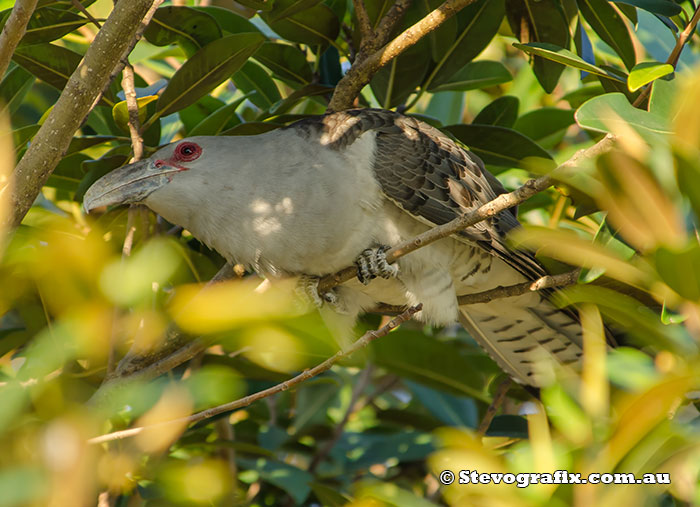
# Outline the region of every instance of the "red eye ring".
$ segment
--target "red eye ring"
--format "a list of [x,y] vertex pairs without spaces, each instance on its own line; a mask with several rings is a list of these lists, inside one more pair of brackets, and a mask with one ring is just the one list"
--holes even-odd
[[185,161],[191,161],[196,159],[200,156],[202,151],[200,146],[198,144],[191,142],[183,142],[178,145],[175,150],[175,156],[178,160]]

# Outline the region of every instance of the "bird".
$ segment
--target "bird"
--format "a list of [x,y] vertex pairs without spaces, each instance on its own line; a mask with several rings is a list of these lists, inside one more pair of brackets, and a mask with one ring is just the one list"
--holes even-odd
[[[170,222],[183,228],[232,263],[239,263],[272,280],[298,275],[303,292],[318,306],[339,317],[338,327],[351,328],[358,315],[382,303],[401,306],[423,304],[415,318],[440,327],[458,322],[509,376],[522,385],[537,388],[554,382],[556,369],[580,366],[583,346],[582,328],[575,312],[555,306],[546,290],[483,303],[460,306],[457,296],[535,280],[548,273],[531,252],[510,248],[506,237],[521,226],[512,208],[404,256],[391,265],[386,262],[386,249],[475,209],[507,191],[478,156],[436,128],[416,118],[388,110],[367,108],[346,110],[308,117],[276,130],[252,136],[194,136],[165,145],[148,158],[120,167],[94,182],[84,195],[83,204],[86,213],[103,206],[142,203]],[[356,263],[358,277],[319,296],[315,289],[320,278]]]

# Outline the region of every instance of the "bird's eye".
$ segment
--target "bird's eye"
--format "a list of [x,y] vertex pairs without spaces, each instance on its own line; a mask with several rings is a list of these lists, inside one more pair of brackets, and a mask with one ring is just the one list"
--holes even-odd
[[195,143],[189,142],[185,142],[178,145],[175,151],[175,154],[178,159],[184,161],[190,161],[194,160],[200,156],[201,152],[200,146]]

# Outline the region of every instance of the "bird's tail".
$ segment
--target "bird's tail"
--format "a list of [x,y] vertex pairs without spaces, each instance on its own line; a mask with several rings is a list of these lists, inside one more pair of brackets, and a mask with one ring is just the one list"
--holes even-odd
[[550,384],[554,380],[556,368],[560,365],[569,365],[578,363],[582,355],[582,331],[580,323],[574,313],[557,308],[549,301],[540,295],[536,301],[531,297],[524,299],[531,304],[523,305],[516,304],[523,302],[521,298],[513,298],[501,299],[487,303],[460,306],[460,322],[476,341],[482,346],[501,368],[513,377],[519,383],[540,387]]

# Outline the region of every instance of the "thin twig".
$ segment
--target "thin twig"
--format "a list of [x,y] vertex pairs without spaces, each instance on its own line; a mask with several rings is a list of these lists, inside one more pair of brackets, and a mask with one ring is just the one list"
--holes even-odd
[[0,80],[5,75],[14,51],[26,32],[27,25],[36,7],[38,0],[16,0],[11,12],[0,34]]
[[[596,144],[587,149],[579,151],[570,159],[562,164],[550,174],[528,181],[523,185],[510,193],[502,194],[493,200],[470,212],[464,214],[445,224],[437,226],[414,238],[403,242],[393,247],[386,252],[387,261],[391,263],[405,255],[440,239],[447,237],[521,203],[538,193],[554,185],[556,173],[566,168],[575,167],[581,160],[594,157],[609,150],[614,142],[613,134],[608,134]],[[351,279],[356,276],[357,268],[352,265],[334,274],[323,277],[319,284],[319,292],[326,292],[335,286]]]
[[478,435],[484,436],[495,416],[513,382],[511,378],[508,377],[502,381],[497,388],[492,402],[489,406],[477,430]]
[[334,364],[366,346],[373,341],[387,335],[391,331],[410,318],[421,309],[423,305],[419,304],[408,309],[403,313],[393,319],[385,326],[375,331],[369,331],[344,351],[340,351],[313,368],[306,370],[293,378],[261,391],[243,398],[184,417],[146,427],[136,427],[99,436],[88,440],[89,444],[97,444],[134,436],[142,432],[147,428],[152,428],[172,424],[193,423],[210,418],[219,414],[245,407],[259,400],[290,389],[311,378],[330,369]]
[[473,304],[486,303],[498,299],[522,295],[529,292],[542,290],[544,289],[572,285],[576,284],[580,273],[579,269],[570,272],[556,275],[550,275],[544,276],[533,282],[530,281],[510,286],[501,286],[488,290],[477,293],[461,295],[458,298],[459,306]]

